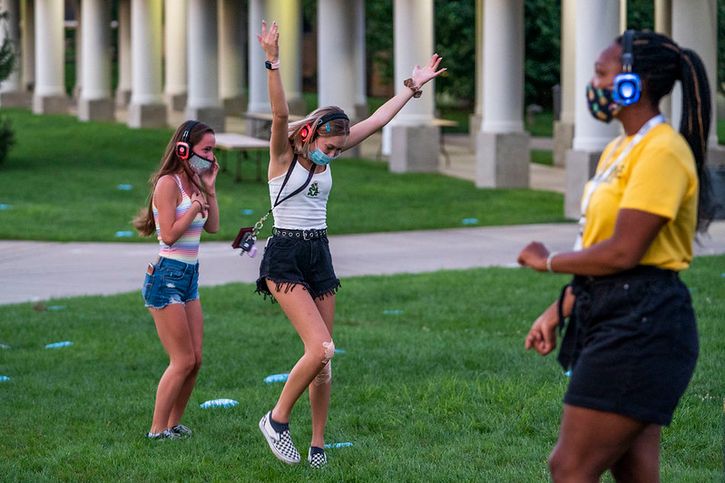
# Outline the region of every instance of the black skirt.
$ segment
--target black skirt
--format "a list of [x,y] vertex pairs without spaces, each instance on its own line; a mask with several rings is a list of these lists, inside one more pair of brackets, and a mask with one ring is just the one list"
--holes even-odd
[[571,370],[571,380],[564,398],[565,404],[620,414],[643,422],[664,425],[670,424],[675,409],[693,374],[699,350],[696,322],[689,291],[676,272],[645,266],[641,266],[614,275],[599,277],[575,277],[571,285],[576,299],[558,359],[564,367]]

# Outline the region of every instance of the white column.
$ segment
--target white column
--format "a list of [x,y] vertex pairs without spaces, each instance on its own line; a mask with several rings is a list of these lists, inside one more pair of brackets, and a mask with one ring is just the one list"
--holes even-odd
[[12,43],[16,52],[13,70],[7,78],[0,83],[0,107],[29,107],[30,103],[30,96],[26,93],[21,81],[22,51],[16,48],[20,45],[20,5],[19,0],[4,0],[0,3],[0,7],[7,15],[7,30],[0,28],[0,44],[7,40]]
[[[267,20],[270,25],[272,21],[277,21],[280,29],[279,47],[280,51],[281,75],[289,108],[291,114],[304,115],[307,111],[305,102],[302,95],[302,58],[303,54],[302,41],[302,19],[301,0],[267,0]],[[318,9],[322,9],[322,5],[318,4]],[[346,33],[351,36],[351,29]]]
[[173,111],[183,111],[186,105],[187,97],[187,0],[165,0],[164,13],[164,50],[165,54],[164,65],[165,80],[164,91],[165,100],[169,109]]
[[354,12],[355,29],[354,34],[355,39],[353,44],[355,69],[355,110],[354,117],[357,119],[362,119],[368,116],[369,112],[367,101],[367,84],[366,80],[367,72],[366,64],[365,17],[365,0],[353,0],[354,4],[352,8]]
[[22,64],[21,71],[22,77],[21,88],[30,96],[29,92],[34,88],[35,82],[35,0],[24,0],[21,4],[21,58]]
[[[655,31],[671,37],[672,35],[672,0],[655,0],[654,15],[655,13]],[[671,94],[663,98],[660,103],[660,109],[669,121],[672,119],[672,103]]]
[[475,91],[474,112],[469,118],[469,139],[472,151],[475,151],[479,132],[481,127],[483,111],[483,12],[484,14],[483,5],[484,0],[476,0],[475,23],[476,21],[475,32]]
[[35,17],[36,28],[35,32],[36,82],[33,98],[33,112],[37,114],[55,114],[66,113],[68,109],[68,100],[65,92],[64,77],[64,43],[63,20],[63,3],[57,0],[36,0]]
[[84,61],[83,75],[78,110],[78,118],[84,121],[98,120],[109,121],[115,119],[114,102],[111,97],[111,50],[110,33],[111,0],[82,0],[82,11],[81,16],[85,22],[82,32],[82,57]]
[[[712,119],[708,141],[710,149],[717,147],[717,108],[716,104],[717,86],[717,44],[718,40],[717,19],[718,8],[716,0],[672,0],[672,30],[673,38],[681,47],[692,49],[700,56],[705,66],[709,83],[712,100]],[[678,88],[673,93],[672,100],[673,120],[677,120],[678,126],[681,113],[682,94],[678,84]]]
[[118,9],[118,80],[116,92],[116,105],[120,107],[124,107],[128,105],[130,100],[132,83],[131,42],[131,0],[119,0]]
[[189,0],[188,21],[188,96],[186,114],[187,119],[196,119],[208,125],[217,132],[223,132],[225,127],[224,111],[220,104],[218,74],[219,70],[218,59],[217,0]]
[[81,7],[81,0],[72,0],[72,9],[74,13],[76,25],[74,32],[75,65],[75,82],[72,93],[73,98],[77,100],[80,95],[83,73],[83,69],[84,63],[82,57],[82,37],[83,23]]
[[572,218],[579,218],[579,207],[583,186],[592,174],[602,150],[619,132],[618,123],[605,124],[594,119],[588,110],[584,88],[593,77],[595,60],[602,51],[613,42],[620,32],[619,2],[602,2],[598,0],[576,0],[576,88],[580,94],[575,97],[575,132],[572,150],[567,153],[566,163],[567,187],[565,198],[565,216]]
[[558,166],[565,166],[566,151],[571,149],[574,135],[575,100],[577,96],[583,95],[583,88],[577,86],[575,76],[576,72],[575,65],[576,40],[575,36],[576,18],[575,14],[576,0],[562,0],[561,5],[560,90],[560,108],[559,119],[554,122],[554,164]]
[[529,187],[529,136],[523,128],[524,64],[524,9],[523,0],[484,0],[483,48],[483,117],[476,150],[476,187]]
[[161,79],[162,75],[162,0],[131,0],[131,26],[132,32],[131,41],[132,85],[128,116],[128,125],[133,128],[146,127],[166,127],[167,117],[166,108],[163,103]]
[[318,0],[317,44],[318,56],[318,106],[325,106],[335,105],[344,110],[348,115],[354,117],[355,109],[355,88],[354,35],[355,22],[350,12],[348,3],[337,0]]
[[[390,170],[394,172],[423,171],[437,171],[440,145],[440,132],[438,127],[433,125],[435,92],[433,80],[424,86],[422,97],[410,100],[396,116],[387,127],[390,143]],[[394,64],[395,68],[394,85],[396,92],[406,88],[403,84],[404,80],[410,77],[414,66],[426,64],[434,52],[434,0],[394,0]]]
[[244,48],[244,40],[247,30],[244,21],[244,16],[241,3],[237,0],[219,0],[219,85],[220,95],[226,114],[238,116],[243,112],[246,106],[243,90],[245,84],[244,73],[244,63],[246,55]]
[[[267,6],[265,0],[248,0],[249,9],[248,14],[248,55],[249,61],[248,74],[249,88],[248,113],[266,113],[270,112],[270,107],[267,86],[267,74],[264,65],[265,60],[265,55],[257,40],[257,36],[261,31],[261,23],[263,19],[267,20],[266,15]],[[256,126],[252,126],[252,122],[248,121],[249,133],[256,132]]]

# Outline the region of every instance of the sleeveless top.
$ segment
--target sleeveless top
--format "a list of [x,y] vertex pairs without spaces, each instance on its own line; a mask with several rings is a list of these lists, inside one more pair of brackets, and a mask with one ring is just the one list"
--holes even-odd
[[[201,233],[207,218],[198,213],[190,225],[178,240],[171,245],[168,245],[163,242],[160,232],[160,227],[158,219],[158,209],[154,203],[152,207],[157,237],[160,245],[159,256],[183,262],[189,264],[196,264],[198,260],[198,253],[200,242]],[[174,178],[179,189],[182,195],[182,201],[176,206],[175,213],[175,220],[180,220],[191,207],[192,203],[190,198],[186,193],[183,188],[180,178],[175,173]]]
[[[328,199],[332,186],[332,179],[330,165],[326,165],[324,172],[314,174],[307,187],[301,192],[284,201],[273,210],[274,226],[278,228],[297,229],[301,230],[310,229],[326,229],[326,208]],[[307,179],[310,172],[297,162],[279,199],[301,187]],[[279,192],[286,173],[285,173],[268,181],[271,202],[273,206]]]

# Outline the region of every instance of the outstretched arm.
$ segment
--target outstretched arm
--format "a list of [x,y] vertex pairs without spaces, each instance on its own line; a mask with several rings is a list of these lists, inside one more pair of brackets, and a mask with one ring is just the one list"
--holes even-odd
[[398,93],[379,108],[370,116],[366,119],[352,126],[350,130],[350,134],[344,149],[349,149],[360,143],[375,132],[387,124],[404,106],[413,96],[415,90],[420,90],[424,84],[436,77],[446,70],[445,68],[438,69],[440,63],[442,59],[438,54],[434,54],[427,65],[422,68],[416,65],[412,72],[413,88],[403,87]]
[[[272,119],[270,143],[270,163],[277,163],[286,164],[291,158],[292,151],[288,141],[288,124],[289,112],[279,69],[267,69],[268,88],[272,114]],[[279,47],[278,43],[279,35],[278,26],[275,21],[268,30],[266,21],[262,20],[261,34],[257,38],[266,55],[266,60],[273,64],[279,63]]]

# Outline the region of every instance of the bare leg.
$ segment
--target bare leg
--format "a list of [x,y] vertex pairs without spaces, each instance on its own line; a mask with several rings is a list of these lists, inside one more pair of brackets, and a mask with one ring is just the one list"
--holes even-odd
[[649,424],[632,443],[629,449],[611,468],[612,474],[617,482],[659,482],[659,453],[661,428],[659,425]]
[[169,417],[173,406],[188,376],[194,370],[195,362],[192,339],[183,304],[171,304],[162,309],[150,309],[160,340],[170,359],[169,365],[160,379],[157,391],[152,424],[150,431],[156,433],[162,431],[168,427]]
[[[331,379],[324,380],[319,380],[322,376],[318,379],[317,376],[309,386],[309,394],[312,416],[312,431],[311,446],[324,447],[324,433],[327,420],[330,401],[331,385]],[[315,302],[331,336],[333,332],[335,305],[335,295],[333,294]]]
[[632,445],[645,429],[647,424],[617,414],[578,407],[565,404],[559,439],[549,459],[549,464],[553,479],[557,483],[571,482],[582,483],[589,482],[596,483],[604,472],[615,464],[623,455],[629,451]]
[[331,336],[318,309],[309,293],[300,286],[286,292],[275,290],[275,283],[267,280],[268,286],[290,321],[302,339],[304,346],[304,354],[298,361],[290,372],[281,394],[272,412],[272,416],[275,421],[282,423],[288,422],[294,405],[304,391],[323,367],[328,359],[325,345],[331,342]]
[[168,423],[168,427],[172,427],[180,423],[189,399],[195,385],[197,375],[201,366],[202,359],[203,315],[199,299],[186,303],[185,308],[186,316],[193,346],[193,351],[195,363],[193,369],[187,377],[175,401],[170,414]]

